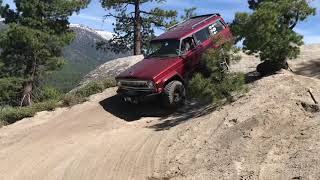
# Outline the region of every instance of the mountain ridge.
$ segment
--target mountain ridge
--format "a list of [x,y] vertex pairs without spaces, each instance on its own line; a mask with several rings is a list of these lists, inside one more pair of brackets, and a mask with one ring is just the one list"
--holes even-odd
[[112,36],[112,32],[104,32],[100,30],[96,30],[83,25],[76,25],[74,24],[69,27],[76,33],[76,37],[71,44],[63,49],[63,57],[67,60],[67,64],[59,71],[57,71],[47,76],[46,77],[43,83],[46,86],[51,86],[60,90],[61,91],[66,92],[76,87],[86,74],[93,70],[100,65],[111,60],[127,56],[130,53],[116,54],[109,50],[108,51],[100,50],[96,48],[96,43],[109,40]]
[[[74,31],[76,35],[75,39],[71,43],[71,44],[63,48],[63,56],[66,60],[66,65],[60,70],[51,73],[46,75],[41,83],[44,86],[50,86],[60,90],[61,91],[66,92],[76,87],[84,77],[87,74],[93,70],[100,65],[111,60],[112,60],[130,55],[129,53],[116,54],[109,50],[106,51],[97,49],[95,44],[102,41],[107,41],[112,37],[113,33],[111,32],[91,28],[87,26],[78,24],[70,24],[70,28]],[[0,30],[6,27],[4,23],[0,21]]]

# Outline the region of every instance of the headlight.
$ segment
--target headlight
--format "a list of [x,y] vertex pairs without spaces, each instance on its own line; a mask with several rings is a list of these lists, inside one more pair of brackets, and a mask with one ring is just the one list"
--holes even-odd
[[153,89],[155,88],[155,85],[153,81],[148,81],[147,84],[148,88]]
[[121,81],[118,81],[117,84],[118,88],[119,87],[122,85]]

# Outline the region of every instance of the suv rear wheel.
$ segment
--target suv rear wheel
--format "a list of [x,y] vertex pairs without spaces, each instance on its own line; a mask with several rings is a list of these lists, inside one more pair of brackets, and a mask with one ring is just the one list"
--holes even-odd
[[180,106],[184,103],[186,94],[185,89],[185,88],[182,82],[178,81],[170,81],[165,87],[164,98],[163,96],[164,105],[169,108],[176,108]]

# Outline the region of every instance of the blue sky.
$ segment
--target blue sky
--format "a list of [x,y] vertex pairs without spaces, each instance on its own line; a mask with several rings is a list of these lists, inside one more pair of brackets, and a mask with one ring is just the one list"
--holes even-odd
[[[167,0],[167,2],[163,4],[149,3],[145,4],[142,8],[147,10],[148,9],[158,6],[165,9],[173,9],[178,11],[180,15],[183,14],[183,9],[193,7],[197,7],[197,13],[202,14],[218,12],[224,17],[226,21],[232,21],[234,16],[235,12],[242,11],[249,11],[247,5],[247,0]],[[104,20],[103,16],[109,12],[100,6],[99,0],[92,0],[88,8],[83,10],[78,14],[73,15],[70,19],[70,22],[76,24],[82,24],[90,27],[96,29],[102,29],[108,31],[113,31],[113,19],[108,19]],[[305,43],[309,44],[314,43],[320,43],[320,0],[315,0],[310,4],[317,8],[317,15],[313,17],[308,18],[305,22],[301,23],[294,29],[305,37]],[[12,0],[4,0],[4,3],[12,4]],[[162,31],[156,31],[159,33]]]

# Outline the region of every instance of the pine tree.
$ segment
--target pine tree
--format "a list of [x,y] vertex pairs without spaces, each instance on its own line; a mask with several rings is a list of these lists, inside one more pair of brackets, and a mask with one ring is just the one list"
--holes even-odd
[[24,79],[22,93],[21,104],[26,105],[30,105],[32,101],[32,94],[42,75],[47,72],[57,70],[64,64],[64,60],[62,57],[62,48],[70,43],[74,39],[74,34],[69,28],[68,18],[74,13],[85,7],[89,2],[89,0],[15,0],[16,9],[10,9],[9,5],[2,5],[2,1],[0,8],[0,15],[5,19],[5,23],[9,25],[5,30],[0,33],[0,46],[2,50],[0,57],[1,66],[0,73],[0,78],[12,77]]
[[98,46],[108,45],[104,48],[110,49],[116,52],[123,51],[127,51],[133,49],[134,55],[138,55],[142,53],[144,49],[148,46],[149,41],[155,36],[154,27],[161,28],[170,26],[175,20],[177,13],[175,10],[164,10],[158,7],[152,9],[148,11],[141,9],[143,4],[144,5],[150,2],[151,3],[164,3],[166,0],[131,0],[127,1],[117,0],[101,0],[102,7],[113,12],[106,15],[106,18],[111,17],[115,18],[114,38],[107,44],[98,44]]
[[308,16],[315,15],[315,8],[310,7],[307,1],[303,0],[248,0],[249,6],[253,11],[252,13],[237,13],[232,28],[234,33],[237,37],[238,40],[243,40],[243,49],[249,54],[259,54],[261,61],[266,61],[257,67],[258,71],[264,74],[273,72],[282,69],[287,69],[288,67],[287,60],[296,58],[300,52],[300,46],[303,45],[303,36],[295,32],[294,29],[299,22],[306,20]]
[[188,8],[184,9],[184,16],[183,14],[180,18],[183,20],[186,20],[192,17],[197,16],[196,10],[198,9],[195,7],[190,7],[192,8]]
[[[240,73],[235,73],[229,72],[229,63],[238,61],[242,58],[238,54],[239,48],[234,46],[233,42],[224,42],[219,48],[215,49],[208,49],[204,54],[202,58],[204,65],[201,69],[200,73],[196,74],[190,81],[188,84],[188,95],[191,97],[204,102],[210,102],[218,103],[223,100],[232,101],[233,99],[233,93],[240,92],[246,89],[244,75]],[[222,43],[224,38],[220,37],[214,37],[212,40],[218,43]]]

